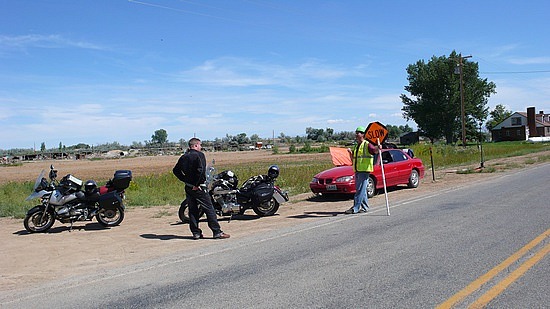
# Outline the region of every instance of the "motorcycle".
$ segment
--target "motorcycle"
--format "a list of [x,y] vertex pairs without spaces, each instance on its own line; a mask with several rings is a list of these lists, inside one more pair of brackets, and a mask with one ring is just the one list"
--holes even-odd
[[98,188],[95,181],[89,180],[84,183],[84,191],[82,191],[83,181],[70,174],[64,176],[61,181],[57,181],[57,172],[51,164],[49,175],[49,182],[45,177],[45,170],[41,172],[34,185],[33,191],[25,200],[40,198],[40,204],[28,210],[24,219],[24,227],[29,233],[46,232],[52,227],[56,219],[62,223],[70,223],[70,230],[76,221],[90,221],[95,217],[99,224],[105,227],[110,227],[118,225],[123,221],[125,207],[123,203],[125,191],[128,187],[132,178],[131,170],[117,170],[114,174],[114,178],[110,179],[105,185]]
[[[245,181],[242,186],[238,189],[238,179],[234,172],[229,170],[216,174],[215,168],[212,165],[207,168],[207,180],[204,188],[210,195],[215,211],[218,216],[230,216],[230,220],[235,215],[242,215],[246,210],[251,208],[259,217],[274,215],[278,210],[280,205],[289,200],[287,192],[274,184],[275,180],[279,175],[279,168],[275,165],[270,167],[267,175],[260,175],[254,176]],[[181,204],[178,213],[180,220],[184,223],[189,223],[189,217],[188,202],[186,198]],[[204,215],[204,210],[199,208],[200,217]]]

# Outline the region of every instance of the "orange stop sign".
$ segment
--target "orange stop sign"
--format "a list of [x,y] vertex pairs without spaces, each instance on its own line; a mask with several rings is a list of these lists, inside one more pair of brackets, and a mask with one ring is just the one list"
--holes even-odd
[[381,144],[385,141],[388,136],[388,131],[384,125],[379,122],[371,122],[367,127],[365,135],[365,139],[374,144],[378,144],[378,142]]

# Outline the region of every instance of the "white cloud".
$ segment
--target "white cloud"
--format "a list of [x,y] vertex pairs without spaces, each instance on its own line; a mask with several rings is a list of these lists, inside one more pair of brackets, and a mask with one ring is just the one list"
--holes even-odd
[[9,49],[16,50],[25,50],[31,48],[57,48],[74,47],[83,49],[106,50],[107,48],[93,43],[82,41],[76,41],[69,39],[57,34],[44,35],[36,34],[30,34],[28,35],[12,36],[0,35],[0,49],[5,50]]

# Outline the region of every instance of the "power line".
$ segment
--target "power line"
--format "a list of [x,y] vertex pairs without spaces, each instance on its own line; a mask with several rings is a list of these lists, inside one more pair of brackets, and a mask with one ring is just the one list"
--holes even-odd
[[505,72],[507,71],[501,72],[480,72],[480,74],[522,74],[541,73],[550,73],[550,70],[539,70],[537,71],[511,71]]

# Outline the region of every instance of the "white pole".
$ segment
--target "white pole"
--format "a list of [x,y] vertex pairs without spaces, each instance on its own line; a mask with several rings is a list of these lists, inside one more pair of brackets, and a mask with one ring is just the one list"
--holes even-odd
[[388,199],[387,189],[385,175],[384,167],[383,163],[381,147],[380,143],[380,139],[379,138],[377,139],[378,143],[379,156],[382,174],[383,183],[385,196],[386,203],[387,215],[390,216],[389,200]]

